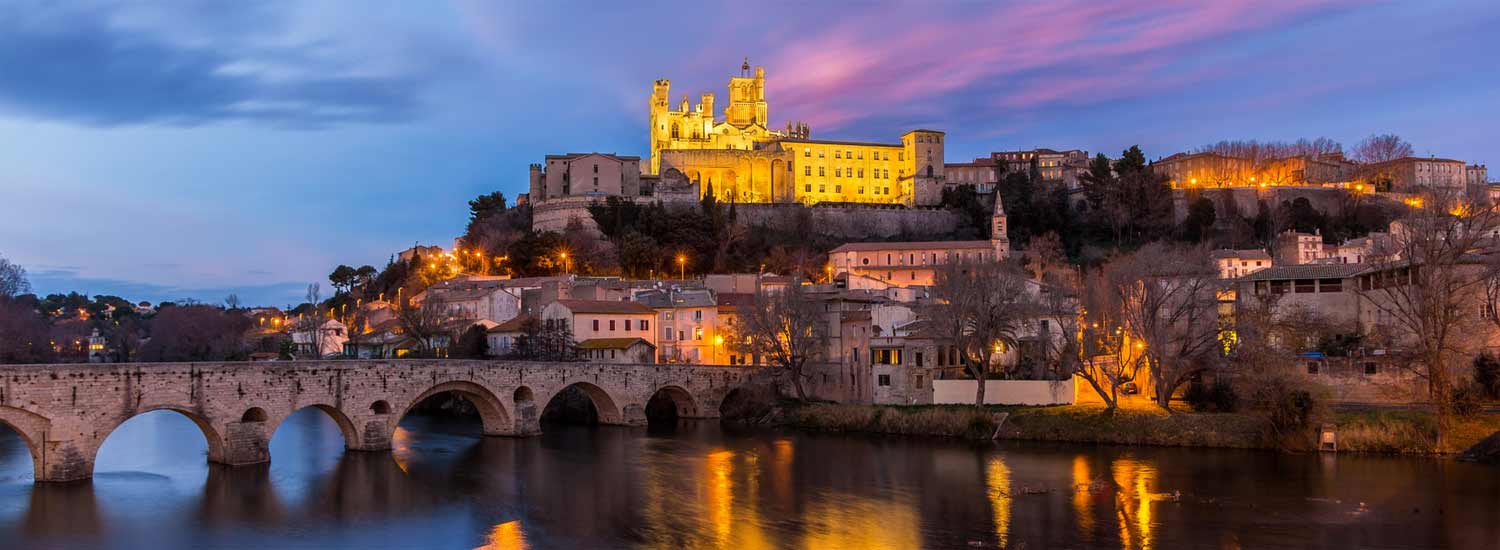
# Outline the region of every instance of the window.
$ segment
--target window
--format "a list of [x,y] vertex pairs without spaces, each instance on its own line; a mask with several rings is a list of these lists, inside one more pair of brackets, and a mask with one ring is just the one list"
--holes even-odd
[[810,165],[804,167],[804,175],[806,176],[810,176],[811,174],[811,166]]
[[837,159],[843,158],[841,156],[841,152],[835,149],[834,154],[834,158]]
[[820,176],[824,176],[826,175],[825,171],[825,167],[820,166],[819,168],[818,166],[818,175]]
[[702,310],[695,310],[694,313],[694,317],[695,321],[701,321],[703,317],[702,314]]
[[616,323],[613,319],[609,321],[609,330],[612,332],[616,330]]
[[818,187],[818,192],[822,193],[826,192],[826,184],[824,184],[820,183]]
[[924,367],[924,357],[923,352],[917,351],[914,356],[915,360],[915,366],[920,367]]
[[624,321],[624,327],[625,331],[631,331],[632,329],[632,320],[628,319]]
[[842,169],[837,167],[835,169],[835,177],[841,177],[842,175]]
[[864,188],[865,187],[861,186],[857,188],[857,192],[860,194],[864,194]]
[[861,151],[857,153],[857,158],[861,160],[863,159],[863,152]]
[[598,165],[593,163],[592,168],[593,173],[597,174],[598,172]]
[[811,157],[811,153],[810,148],[804,148],[804,157]]
[[805,184],[804,189],[805,192],[811,192],[811,184]]
[[1299,279],[1295,281],[1294,292],[1297,293],[1312,293],[1316,291],[1316,280],[1310,279]]
[[861,178],[865,177],[864,176],[864,172],[863,168],[859,168],[857,172],[857,176]]
[[841,185],[837,185],[836,183],[835,188],[835,193],[841,193]]
[[825,158],[825,151],[820,149],[818,157],[821,158]]
[[878,375],[878,385],[884,387],[889,387],[891,384],[890,375],[881,374],[883,375]]
[[1320,279],[1318,283],[1319,288],[1318,291],[1324,293],[1333,293],[1342,292],[1342,279],[1333,278],[1331,279]]

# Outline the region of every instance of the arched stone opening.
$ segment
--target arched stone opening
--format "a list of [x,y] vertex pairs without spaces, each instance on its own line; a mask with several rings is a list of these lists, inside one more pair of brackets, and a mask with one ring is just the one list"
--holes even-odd
[[718,403],[718,414],[721,419],[735,421],[761,418],[772,411],[777,396],[773,386],[766,384],[754,384],[731,389]]
[[673,423],[680,419],[689,418],[694,418],[699,416],[697,403],[687,391],[679,386],[666,386],[659,389],[651,396],[646,405],[645,412],[648,422],[653,424],[660,423]]
[[422,393],[405,407],[398,422],[404,418],[420,405],[428,406],[439,404],[438,400],[423,405],[428,399],[449,397],[458,399],[449,401],[457,408],[465,408],[471,406],[474,413],[479,417],[484,435],[513,435],[514,425],[502,402],[488,389],[476,383],[464,381],[456,381],[439,384]]
[[322,412],[338,427],[346,450],[360,448],[358,431],[351,419],[342,411],[335,407],[323,404],[316,404],[303,407],[293,411],[285,417],[277,421],[276,425],[270,428],[266,433],[266,440],[268,444],[274,440],[276,434],[287,420],[305,410],[314,409]]
[[[207,444],[206,452],[208,461],[222,463],[226,459],[225,439],[215,427],[211,421],[195,412],[174,407],[165,406],[144,409],[124,419],[110,427],[95,448],[85,451],[87,456],[83,457],[90,469],[91,475],[104,452],[109,445],[109,441],[126,425],[153,413],[175,413],[190,420],[201,432]],[[129,445],[133,450],[141,445]]]
[[389,403],[384,400],[376,400],[370,407],[371,413],[379,415],[385,415],[390,414],[391,409]]
[[257,407],[251,407],[244,412],[241,417],[241,422],[265,422],[268,418],[267,414],[264,409]]
[[591,383],[585,382],[576,382],[559,391],[550,398],[541,415],[543,420],[572,423],[601,424],[623,424],[623,415],[615,400],[603,389]]
[[33,480],[43,480],[43,463],[40,448],[33,439],[33,435],[27,433],[26,424],[39,423],[45,425],[45,420],[38,416],[23,410],[6,407],[0,407],[0,439],[11,437],[10,433],[14,433],[15,441],[24,446],[30,459],[33,472]]

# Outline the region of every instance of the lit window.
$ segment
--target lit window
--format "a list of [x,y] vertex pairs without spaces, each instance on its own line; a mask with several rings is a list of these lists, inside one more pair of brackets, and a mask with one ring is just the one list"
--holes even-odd
[[857,153],[858,157],[857,158],[861,160],[863,160],[863,152],[861,151]]
[[805,192],[811,192],[811,184],[805,184]]
[[820,149],[818,157],[821,158],[825,158],[825,151]]
[[826,184],[819,183],[819,192],[821,193],[826,192]]
[[858,177],[863,178],[864,176],[864,172],[863,168],[859,168],[858,171]]
[[818,169],[818,175],[820,176],[824,176],[825,174],[825,167],[820,166]]
[[805,166],[804,169],[804,175],[809,176],[811,175],[811,166]]
[[841,185],[835,185],[835,193],[841,193]]
[[841,152],[835,149],[834,154],[834,158],[837,159],[843,158],[841,156]]
[[842,175],[842,169],[836,167],[835,170],[835,177],[841,177]]
[[810,148],[804,148],[804,157],[810,157],[811,153]]

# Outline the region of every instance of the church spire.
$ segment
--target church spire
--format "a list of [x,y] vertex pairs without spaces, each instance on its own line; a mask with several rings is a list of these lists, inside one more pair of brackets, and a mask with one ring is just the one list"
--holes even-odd
[[1003,259],[1009,256],[1010,243],[1007,231],[1007,218],[1003,206],[1003,202],[998,187],[994,192],[994,207],[992,215],[991,242],[994,248],[996,259]]

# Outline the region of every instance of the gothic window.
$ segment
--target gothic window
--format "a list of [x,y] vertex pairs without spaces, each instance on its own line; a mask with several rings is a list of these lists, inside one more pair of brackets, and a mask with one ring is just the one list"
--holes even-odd
[[674,123],[671,127],[670,137],[673,139],[677,139],[680,138],[680,128],[678,124]]

